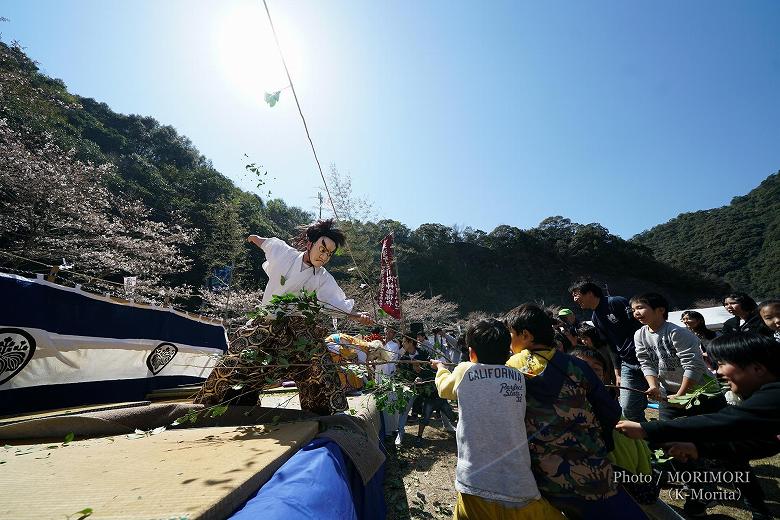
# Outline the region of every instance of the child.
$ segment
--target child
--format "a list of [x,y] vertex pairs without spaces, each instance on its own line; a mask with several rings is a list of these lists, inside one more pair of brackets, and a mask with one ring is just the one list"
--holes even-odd
[[508,313],[506,319],[511,334],[513,355],[506,364],[519,369],[527,376],[528,402],[525,421],[533,470],[540,492],[557,508],[565,513],[568,518],[646,518],[643,512],[624,490],[616,486],[611,465],[606,457],[612,446],[612,431],[621,414],[621,408],[586,363],[555,349],[552,321],[542,309],[533,304],[523,304]]
[[716,332],[707,328],[705,320],[702,314],[693,310],[685,310],[681,316],[681,320],[685,326],[699,338],[703,347],[706,348],[710,341],[717,336]]
[[667,321],[669,304],[664,297],[656,293],[647,293],[633,297],[630,302],[634,316],[643,326],[635,332],[634,339],[636,353],[649,387],[646,393],[649,397],[659,401],[659,418],[663,420],[688,415],[715,411],[725,405],[725,398],[721,395],[710,398],[700,397],[701,404],[689,409],[671,404],[662,398],[683,396],[706,384],[710,384],[712,388],[717,389],[715,381],[709,374],[701,352],[700,341],[691,331]]
[[775,340],[780,342],[780,299],[771,299],[763,302],[759,307],[759,313],[766,326],[773,332],[773,336]]
[[[635,334],[636,353],[649,387],[646,392],[649,397],[659,401],[659,420],[665,420],[717,411],[727,404],[721,392],[714,396],[701,395],[695,399],[699,404],[689,407],[668,402],[667,398],[683,396],[707,385],[715,392],[719,389],[716,381],[709,373],[702,354],[700,340],[690,331],[667,321],[669,304],[664,297],[656,293],[647,293],[633,297],[630,301],[634,316],[643,325]],[[706,514],[707,502],[696,498],[704,487],[701,483],[693,482],[689,485],[691,491],[684,505],[684,510],[690,517]],[[701,471],[700,465],[692,463],[677,468],[682,471]]]
[[437,369],[436,384],[439,395],[445,399],[458,399],[460,416],[457,431],[458,458],[455,485],[458,495],[453,519],[563,519],[562,515],[540,496],[532,473],[524,422],[526,406],[524,377],[520,372],[504,365],[509,355],[510,335],[505,325],[497,319],[482,320],[468,329],[466,339],[469,350],[470,362],[462,362],[450,373],[440,361],[431,361],[432,366]]
[[705,363],[714,375],[717,366],[708,357],[706,353],[706,347],[712,339],[719,335],[714,331],[707,328],[705,320],[702,314],[696,311],[690,310],[685,310],[681,316],[681,320],[686,327],[695,335],[699,338],[701,345],[700,346]]
[[[654,442],[675,442],[669,453],[684,460],[702,457],[722,459],[735,465],[748,459],[769,457],[780,452],[780,441],[776,438],[780,428],[780,350],[772,339],[753,333],[733,333],[714,338],[708,347],[708,355],[718,363],[718,373],[726,380],[733,391],[745,399],[740,404],[723,408],[718,412],[666,421],[657,421],[641,424],[630,421],[620,421],[616,428],[631,438],[644,438]],[[753,519],[771,517],[763,501],[763,493],[755,478],[751,474],[748,482],[741,486],[742,496],[746,498],[753,513]]]
[[[617,379],[618,373],[614,368],[619,362],[619,358],[616,365],[616,359],[608,345],[603,339],[596,328],[584,322],[578,327],[576,332],[578,344],[592,350],[596,350],[600,355],[604,357],[612,371],[611,374],[606,374],[602,380],[605,384],[614,385],[618,383]],[[618,389],[615,389],[612,393],[619,394]]]
[[[649,517],[658,520],[683,520],[681,516],[672,509],[659,498],[660,490],[658,478],[653,475],[651,463],[651,452],[646,442],[640,439],[632,439],[620,434],[617,430],[613,430],[613,439],[615,448],[607,455],[614,468],[617,482],[621,484]],[[586,362],[600,379],[606,384],[614,385],[614,378],[611,361],[601,353],[591,348],[580,347],[571,352],[571,355]],[[637,479],[633,476],[642,476]]]

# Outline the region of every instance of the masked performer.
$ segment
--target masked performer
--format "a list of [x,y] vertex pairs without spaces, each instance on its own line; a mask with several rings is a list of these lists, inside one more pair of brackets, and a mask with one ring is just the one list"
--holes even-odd
[[[257,393],[271,382],[283,376],[296,382],[302,409],[324,415],[347,409],[347,403],[337,369],[323,342],[328,332],[318,321],[295,315],[288,315],[281,318],[259,316],[231,335],[228,353],[215,368],[194,401],[206,404],[213,404],[233,399],[227,392],[240,386],[240,394],[256,401]],[[364,314],[350,314],[355,302],[346,296],[333,277],[324,267],[338,248],[345,244],[345,235],[335,227],[331,219],[314,223],[303,230],[299,240],[305,247],[304,251],[297,250],[278,238],[264,238],[251,234],[246,240],[264,250],[266,257],[263,267],[269,278],[260,307],[267,307],[275,295],[298,294],[303,290],[316,293],[318,303],[324,311],[339,317],[347,316],[367,325],[372,321]],[[266,359],[269,355],[274,359],[285,359],[292,365],[305,364],[309,367],[265,368],[256,359]]]

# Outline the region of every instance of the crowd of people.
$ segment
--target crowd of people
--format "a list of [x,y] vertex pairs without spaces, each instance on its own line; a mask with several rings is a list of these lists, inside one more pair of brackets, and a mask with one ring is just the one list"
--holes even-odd
[[[712,474],[713,459],[754,519],[773,518],[748,461],[780,453],[780,300],[768,300],[759,305],[746,293],[727,294],[722,303],[732,316],[719,331],[709,330],[701,313],[690,309],[682,314],[683,327],[668,321],[670,303],[658,293],[643,293],[629,299],[605,294],[600,285],[585,280],[572,285],[569,291],[575,304],[591,314],[582,322],[572,309],[523,304],[498,319],[486,319],[472,324],[458,339],[440,329],[399,338],[394,329],[386,328],[385,347],[406,363],[382,365],[376,376],[381,379],[397,371],[416,391],[403,411],[383,415],[386,431],[392,434],[396,445],[402,445],[407,421],[418,420],[418,439],[437,410],[446,429],[456,431],[458,454],[455,485],[458,495],[454,518],[564,518],[682,518],[660,499],[659,465],[653,460],[652,451],[661,447],[669,455],[675,475],[693,476],[681,482],[686,499],[683,510],[687,517],[704,516],[719,492],[713,482],[695,476]],[[648,404],[657,403],[658,419],[647,421]],[[457,415],[448,401],[457,401]]]
[[[446,428],[455,429],[458,448],[455,487],[458,492],[455,519],[523,518],[527,519],[591,518],[681,518],[658,498],[661,481],[652,475],[651,448],[663,448],[676,462],[676,478],[688,474],[684,511],[689,517],[706,515],[708,480],[695,475],[725,474],[756,520],[772,518],[760,486],[747,461],[780,453],[780,299],[757,302],[742,292],[725,296],[723,306],[734,316],[723,324],[720,334],[708,329],[701,313],[687,310],[683,315],[684,328],[668,322],[669,302],[659,293],[638,294],[630,299],[605,294],[600,285],[582,280],[568,289],[574,302],[591,316],[582,324],[569,308],[545,309],[528,302],[509,311],[500,319],[479,320],[457,339],[440,329],[410,337],[387,328],[383,348],[391,356],[376,368],[377,380],[392,379],[395,371],[416,390],[400,413],[382,414],[386,432],[395,432],[395,445],[402,445],[407,421],[418,416],[418,439],[437,411]],[[262,305],[267,306],[275,296],[313,290],[325,310],[369,326],[373,321],[365,314],[352,314],[353,304],[324,267],[346,239],[329,219],[302,228],[297,249],[276,238],[251,235],[246,240],[265,251],[264,269],[269,277]],[[300,401],[306,409],[336,412],[344,408],[342,390],[308,380]],[[204,387],[230,388],[238,372],[216,368]],[[721,460],[720,472],[701,472],[703,458]],[[658,401],[658,420],[647,421],[648,400]],[[266,334],[281,345],[294,343],[288,337],[269,329]],[[727,386],[732,397],[728,402],[718,380]],[[269,328],[257,318],[248,326]],[[305,389],[312,398],[310,403],[302,398]],[[324,374],[330,364],[315,367]],[[457,415],[448,401],[457,401]]]

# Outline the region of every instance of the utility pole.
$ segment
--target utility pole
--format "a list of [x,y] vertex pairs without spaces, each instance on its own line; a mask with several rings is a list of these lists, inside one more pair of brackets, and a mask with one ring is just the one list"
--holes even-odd
[[322,213],[323,197],[321,192],[318,192],[319,208],[319,220],[323,219],[322,218]]

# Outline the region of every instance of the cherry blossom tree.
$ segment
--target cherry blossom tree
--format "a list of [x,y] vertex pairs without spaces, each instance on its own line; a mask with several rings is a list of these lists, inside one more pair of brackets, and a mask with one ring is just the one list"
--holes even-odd
[[426,330],[430,330],[437,326],[448,326],[457,320],[458,314],[458,305],[443,298],[443,295],[435,295],[430,298],[425,297],[423,291],[404,295],[402,299],[402,312],[407,322],[417,321],[425,324]]
[[136,276],[148,283],[159,281],[162,276],[188,269],[192,262],[182,254],[181,247],[193,243],[197,230],[190,228],[175,211],[163,218],[152,219],[151,210],[140,202],[109,191],[105,182],[116,173],[115,166],[108,164],[97,165],[76,160],[73,151],[63,151],[46,135],[34,145],[27,143],[22,135],[11,129],[5,120],[0,119],[0,213],[0,250],[44,262],[58,265],[63,258],[77,271],[89,273],[103,278],[130,275]]

